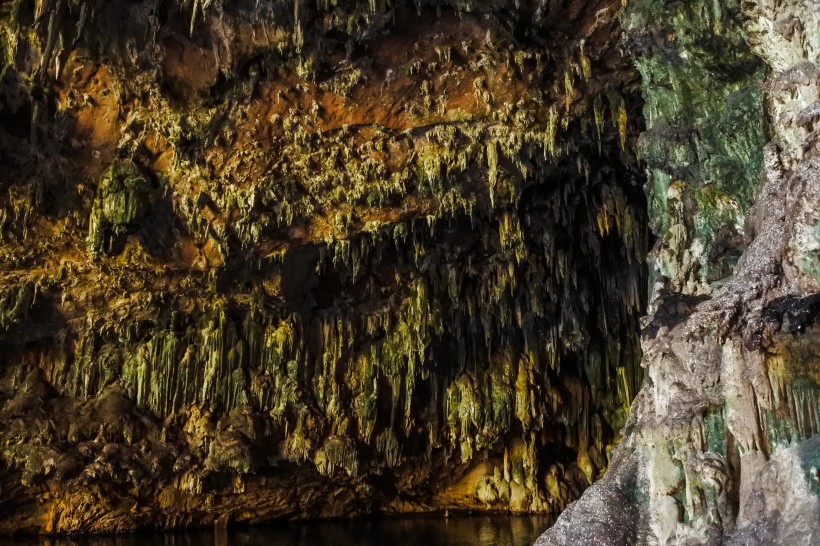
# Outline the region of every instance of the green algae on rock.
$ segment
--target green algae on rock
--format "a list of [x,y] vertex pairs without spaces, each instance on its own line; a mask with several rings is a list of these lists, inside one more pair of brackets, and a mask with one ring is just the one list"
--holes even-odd
[[[639,67],[659,85],[646,82],[648,134],[640,136],[641,148],[654,172],[649,186],[650,222],[660,237],[650,255],[652,269],[668,275],[655,283],[641,342],[648,379],[633,405],[624,436],[606,475],[569,508],[536,544],[791,544],[816,542],[820,519],[817,467],[810,467],[818,452],[818,398],[820,394],[818,303],[820,283],[804,266],[816,248],[813,236],[820,200],[820,138],[803,124],[819,104],[820,15],[814,2],[795,0],[780,2],[632,2],[625,14],[642,37],[634,41]],[[718,252],[693,252],[710,237],[734,255],[732,269]],[[700,128],[694,133],[664,119],[671,114]],[[765,104],[766,120],[759,122],[760,103]],[[682,70],[700,78],[680,80]],[[706,144],[701,152],[693,135]],[[720,283],[703,283],[727,275]]]
[[638,153],[649,169],[648,193],[650,225],[662,242],[653,249],[653,274],[668,277],[674,290],[686,293],[708,293],[712,284],[729,276],[741,250],[744,216],[756,198],[763,159],[763,85],[766,72],[764,63],[755,56],[746,41],[738,2],[694,2],[682,3],[632,1],[623,15],[626,33],[634,44],[636,65],[642,76],[642,88],[646,103],[644,112],[648,129],[640,135]]
[[117,160],[111,164],[103,175],[97,187],[97,193],[89,221],[87,245],[90,250],[95,256],[111,245],[105,242],[126,230],[141,219],[147,207],[149,185],[147,180],[132,162]]

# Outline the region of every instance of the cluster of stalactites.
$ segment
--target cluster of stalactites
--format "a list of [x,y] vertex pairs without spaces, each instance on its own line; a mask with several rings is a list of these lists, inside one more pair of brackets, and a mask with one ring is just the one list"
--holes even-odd
[[[232,222],[230,229],[243,246],[253,246],[276,229],[288,228],[296,221],[321,214],[326,215],[324,238],[329,245],[346,246],[353,231],[376,233],[390,226],[374,220],[364,223],[357,216],[374,208],[391,205],[411,192],[426,205],[426,218],[432,222],[462,214],[477,217],[490,212],[503,214],[504,208],[517,207],[522,193],[540,171],[567,153],[574,144],[560,141],[560,131],[568,128],[572,118],[552,107],[546,120],[538,121],[535,116],[539,105],[522,101],[494,114],[498,119],[435,123],[410,132],[399,133],[381,128],[343,128],[329,132],[311,131],[297,113],[288,113],[280,120],[285,134],[276,138],[289,162],[276,164],[255,183],[242,186],[199,180],[202,190]],[[597,139],[602,140],[608,106],[611,127],[618,132],[624,146],[628,125],[625,99],[616,92],[609,90],[594,98]],[[412,149],[413,153],[397,166],[388,167],[384,160],[384,150]],[[186,206],[191,231],[208,230],[197,215],[197,205]],[[595,174],[586,155],[578,152],[578,173],[588,177]],[[363,146],[349,146],[352,140],[366,135],[369,139]],[[466,184],[464,180],[473,180],[479,184]]]
[[[323,275],[335,275],[363,301],[379,301],[382,293],[370,272],[390,265],[401,280],[396,295],[367,313],[342,305],[308,318],[269,312],[264,291],[255,290],[241,307],[221,299],[208,312],[174,315],[146,331],[125,323],[109,331],[96,331],[91,320],[76,347],[48,371],[55,383],[74,396],[93,395],[118,378],[139,405],[158,415],[172,415],[195,404],[223,412],[249,406],[268,415],[281,433],[278,456],[292,461],[312,461],[321,473],[359,475],[367,460],[395,468],[419,453],[409,451],[407,439],[425,429],[427,449],[445,448],[469,463],[482,450],[502,449],[517,432],[536,436],[551,427],[563,428],[563,442],[580,452],[588,480],[606,464],[601,462],[621,425],[640,379],[637,319],[641,309],[642,258],[646,244],[639,211],[617,184],[593,173],[584,192],[570,191],[569,184],[519,207],[507,209],[495,223],[487,219],[400,223],[390,232],[364,235],[328,247],[316,269]],[[468,251],[446,242],[454,222],[477,234],[480,250]],[[406,257],[401,266],[392,262],[397,251]],[[554,484],[564,500],[571,496]],[[415,396],[421,385],[426,397]]]

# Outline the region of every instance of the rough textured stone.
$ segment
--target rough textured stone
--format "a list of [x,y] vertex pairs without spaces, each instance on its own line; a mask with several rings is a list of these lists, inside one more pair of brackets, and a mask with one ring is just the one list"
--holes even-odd
[[[554,528],[542,535],[537,544],[622,544],[628,528],[630,543],[665,544],[813,544],[820,540],[820,510],[817,472],[820,382],[820,328],[817,299],[820,288],[813,263],[817,256],[816,232],[820,210],[820,140],[813,121],[818,97],[820,12],[814,2],[761,2],[743,2],[733,21],[735,30],[769,68],[764,86],[769,144],[765,145],[758,197],[745,218],[745,248],[732,275],[710,290],[712,296],[698,300],[681,292],[691,291],[681,283],[657,282],[642,342],[647,379],[633,407],[624,438],[605,477],[565,511]],[[642,496],[631,513],[607,500],[628,493]],[[664,267],[686,268],[687,256],[674,251]],[[618,477],[632,474],[635,480],[625,489]],[[590,531],[579,535],[577,527],[588,527]],[[631,7],[639,11],[647,9],[639,4]]]

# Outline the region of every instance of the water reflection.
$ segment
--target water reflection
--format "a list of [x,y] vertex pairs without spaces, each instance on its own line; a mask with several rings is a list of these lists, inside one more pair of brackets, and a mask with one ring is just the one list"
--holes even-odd
[[221,532],[203,531],[176,533],[146,533],[98,537],[34,539],[30,538],[0,539],[0,543],[16,546],[321,546],[327,545],[336,546],[530,546],[551,523],[551,519],[544,516],[521,516],[481,515],[477,516],[458,516],[447,518],[440,516],[423,516],[332,522],[287,523],[247,529],[233,529]]

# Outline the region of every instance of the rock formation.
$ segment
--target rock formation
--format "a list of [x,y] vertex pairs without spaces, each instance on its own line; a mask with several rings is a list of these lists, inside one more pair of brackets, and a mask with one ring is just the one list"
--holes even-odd
[[0,159],[0,532],[96,532],[459,508],[557,513],[603,473],[640,383],[639,317],[645,312],[646,255],[650,245],[643,171],[634,152],[643,123],[638,71],[620,46],[619,1],[416,0],[412,1],[14,0],[3,4],[0,19]]
[[[647,379],[633,405],[623,440],[605,477],[568,508],[537,544],[813,544],[820,540],[820,405],[820,254],[820,11],[815,1],[758,1],[741,2],[631,2],[622,17],[643,79],[648,130],[639,138],[650,172],[650,218],[659,238],[652,252],[651,267],[659,275],[641,337]],[[756,119],[755,96],[761,97],[766,119]],[[740,256],[733,268],[725,269],[732,255]],[[767,144],[759,141],[764,127]]]
[[11,0],[0,7],[0,477],[0,532],[81,533],[454,509],[564,513],[538,544],[729,543],[810,543],[820,528],[820,408],[820,11],[813,0],[350,0]]

